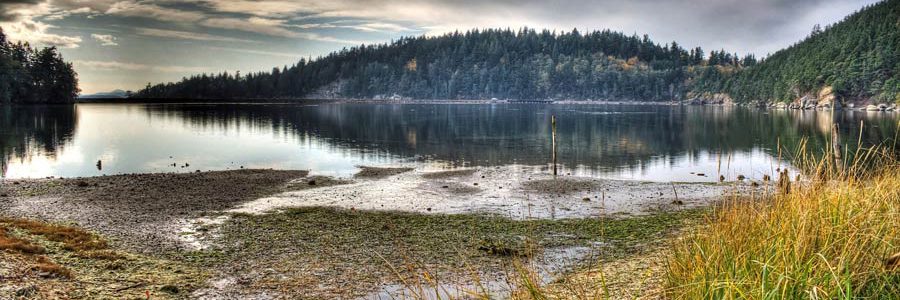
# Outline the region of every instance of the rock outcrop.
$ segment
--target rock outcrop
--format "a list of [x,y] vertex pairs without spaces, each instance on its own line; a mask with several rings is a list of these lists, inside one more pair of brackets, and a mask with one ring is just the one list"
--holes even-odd
[[733,98],[729,94],[725,93],[705,93],[698,95],[690,93],[687,100],[685,100],[685,104],[696,105],[735,105]]

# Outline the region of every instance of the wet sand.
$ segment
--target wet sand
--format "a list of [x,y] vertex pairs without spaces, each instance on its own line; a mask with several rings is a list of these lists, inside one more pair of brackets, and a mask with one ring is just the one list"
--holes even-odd
[[[261,214],[288,207],[337,207],[350,209],[398,211],[435,214],[487,213],[517,219],[550,219],[595,217],[601,215],[629,214],[637,215],[660,211],[682,209],[708,205],[720,199],[724,193],[735,190],[737,186],[730,184],[682,184],[612,180],[567,176],[558,177],[515,166],[474,169],[444,172],[425,172],[402,169],[389,176],[356,176],[357,180],[352,183],[311,190],[290,191],[245,203],[227,212]],[[673,204],[677,198],[682,204]]]
[[305,171],[245,170],[177,174],[138,174],[79,178],[24,180],[7,180],[0,185],[0,202],[0,215],[14,217],[24,217],[57,222],[70,223],[102,233],[115,243],[137,252],[148,253],[183,250],[185,246],[178,235],[180,222],[225,210],[244,202],[285,190],[288,181],[308,175]]

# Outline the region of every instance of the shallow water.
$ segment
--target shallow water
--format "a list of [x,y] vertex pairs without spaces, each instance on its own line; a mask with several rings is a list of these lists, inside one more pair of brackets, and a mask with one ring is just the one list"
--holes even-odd
[[[827,144],[832,117],[826,112],[766,111],[733,107],[693,107],[602,105],[458,104],[79,104],[72,106],[0,106],[0,175],[5,178],[66,177],[149,172],[185,172],[247,168],[307,169],[318,175],[351,176],[359,165],[409,165],[421,170],[518,165],[548,172],[550,155],[550,116],[558,116],[560,173],[589,177],[659,181],[717,181],[719,175],[758,178],[790,163],[779,158],[778,144],[792,150],[803,137],[809,139],[812,150]],[[838,115],[843,138],[856,145],[861,121],[865,122],[862,138],[863,144],[890,142],[896,133],[899,113],[845,112]]]

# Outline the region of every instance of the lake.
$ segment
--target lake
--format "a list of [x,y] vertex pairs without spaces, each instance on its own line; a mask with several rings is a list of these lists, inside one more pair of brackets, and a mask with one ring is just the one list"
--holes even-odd
[[[822,151],[830,140],[831,112],[801,111],[770,111],[738,107],[665,106],[661,105],[461,104],[321,104],[79,104],[71,106],[0,106],[0,155],[3,178],[71,177],[153,172],[187,172],[249,168],[304,169],[320,175],[351,176],[359,165],[407,165],[426,170],[515,165],[536,172],[549,172],[551,153],[551,115],[558,116],[558,152],[560,173],[601,178],[655,181],[718,181],[718,175],[759,178],[781,167],[790,167],[789,156],[778,148],[793,150],[801,140],[808,139],[812,151]],[[845,111],[837,114],[844,142],[851,146],[860,141],[866,145],[895,141],[899,113]]]

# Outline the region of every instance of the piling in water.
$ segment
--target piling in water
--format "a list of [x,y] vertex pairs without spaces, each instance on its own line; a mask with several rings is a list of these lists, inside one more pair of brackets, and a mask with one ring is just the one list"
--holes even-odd
[[552,165],[553,170],[552,170],[554,178],[556,175],[557,177],[557,147],[556,124],[556,119],[555,115],[551,116],[552,139]]

